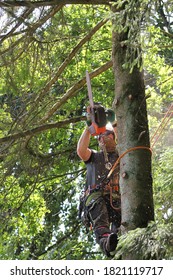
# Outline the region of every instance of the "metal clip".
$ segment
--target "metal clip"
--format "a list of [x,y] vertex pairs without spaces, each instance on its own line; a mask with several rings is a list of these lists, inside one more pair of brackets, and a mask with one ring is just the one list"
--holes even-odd
[[110,162],[106,162],[105,165],[106,169],[110,170],[112,168],[112,164]]

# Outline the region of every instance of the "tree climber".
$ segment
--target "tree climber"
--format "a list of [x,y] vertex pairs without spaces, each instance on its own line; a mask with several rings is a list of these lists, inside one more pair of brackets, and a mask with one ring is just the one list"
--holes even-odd
[[112,126],[106,126],[106,131],[98,136],[98,140],[101,151],[98,152],[89,148],[91,134],[87,126],[78,141],[77,150],[77,155],[86,163],[87,175],[86,186],[81,197],[80,212],[80,216],[84,223],[88,226],[91,224],[95,234],[96,240],[102,250],[107,257],[113,256],[118,242],[117,232],[121,222],[120,200],[119,185],[119,166],[114,170],[108,181],[107,176],[112,166],[118,158],[118,153],[116,147],[116,140],[117,132],[116,123]]

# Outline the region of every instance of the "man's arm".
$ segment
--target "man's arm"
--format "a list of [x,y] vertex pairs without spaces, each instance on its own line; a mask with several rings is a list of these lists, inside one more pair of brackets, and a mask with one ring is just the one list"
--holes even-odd
[[86,161],[90,158],[91,154],[91,149],[87,148],[89,147],[90,139],[91,136],[89,131],[87,127],[86,127],[81,136],[78,142],[77,147],[77,153],[80,158],[84,161]]

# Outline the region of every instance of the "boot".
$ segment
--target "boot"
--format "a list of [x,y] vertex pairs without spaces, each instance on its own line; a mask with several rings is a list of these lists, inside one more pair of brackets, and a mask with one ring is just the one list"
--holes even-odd
[[118,242],[117,234],[116,233],[112,233],[107,236],[109,237],[104,237],[100,239],[100,246],[103,251],[106,255],[108,257],[114,256],[115,254],[115,250],[117,246]]

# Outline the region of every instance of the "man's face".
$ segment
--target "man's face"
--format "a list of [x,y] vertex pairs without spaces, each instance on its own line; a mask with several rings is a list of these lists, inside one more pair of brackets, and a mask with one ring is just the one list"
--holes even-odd
[[100,135],[99,140],[100,142],[104,144],[107,152],[111,152],[115,151],[116,144],[115,141],[115,135],[113,131],[111,131],[107,130],[106,132]]

